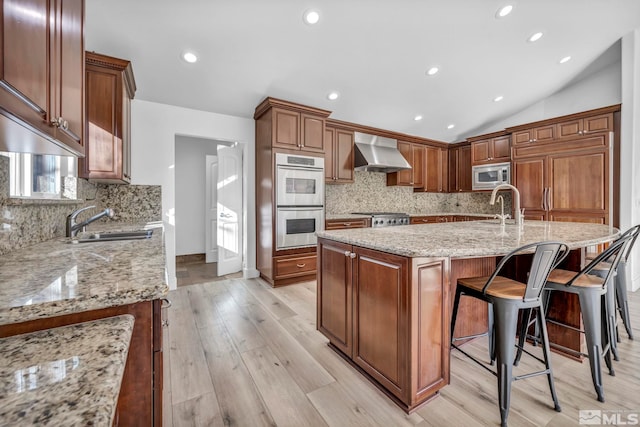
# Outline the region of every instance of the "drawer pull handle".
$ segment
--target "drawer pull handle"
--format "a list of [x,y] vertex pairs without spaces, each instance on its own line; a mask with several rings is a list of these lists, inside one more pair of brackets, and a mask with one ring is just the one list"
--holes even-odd
[[347,222],[342,224],[345,226],[349,226],[352,224],[349,222]]
[[164,309],[171,307],[172,305],[171,301],[167,298],[163,298],[161,299],[162,303],[161,308]]
[[295,265],[299,268],[302,268],[306,266],[306,263],[301,263],[303,264],[297,264]]

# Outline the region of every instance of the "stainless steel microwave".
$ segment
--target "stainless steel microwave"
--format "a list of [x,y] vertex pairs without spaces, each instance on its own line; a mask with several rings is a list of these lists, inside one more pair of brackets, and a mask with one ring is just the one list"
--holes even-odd
[[504,163],[472,166],[472,190],[491,190],[502,183],[510,184],[511,174],[511,164],[508,162]]

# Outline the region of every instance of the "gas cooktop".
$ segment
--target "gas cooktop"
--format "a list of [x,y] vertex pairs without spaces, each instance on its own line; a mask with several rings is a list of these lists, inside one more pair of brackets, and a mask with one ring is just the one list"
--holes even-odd
[[352,214],[361,215],[366,215],[371,216],[371,227],[381,227],[390,226],[407,225],[410,223],[409,219],[409,215],[405,213],[391,212],[355,212]]

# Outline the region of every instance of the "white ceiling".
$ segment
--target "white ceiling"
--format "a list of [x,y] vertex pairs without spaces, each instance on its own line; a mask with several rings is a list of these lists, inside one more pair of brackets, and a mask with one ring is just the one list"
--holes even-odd
[[[137,99],[250,118],[256,106],[266,95],[333,111],[332,118],[444,141],[456,141],[473,130],[510,115],[554,93],[575,78],[626,33],[640,27],[640,0],[377,0],[86,0],[86,49],[132,61],[137,85]],[[320,22],[313,27],[302,22],[303,13],[311,7],[321,12]],[[184,62],[180,56],[186,49],[196,51],[200,59],[195,65]],[[515,5],[512,13],[503,19],[495,19],[497,8],[508,3]],[[544,31],[544,37],[533,44],[525,40],[536,31]],[[431,78],[424,73],[432,66],[439,66],[440,72]],[[331,102],[325,97],[331,91],[339,91],[340,99]],[[562,66],[557,62],[569,54],[573,59]],[[505,96],[502,102],[492,102],[497,95]],[[419,123],[413,120],[418,113],[424,117]],[[456,126],[450,131],[446,127],[453,122]]]

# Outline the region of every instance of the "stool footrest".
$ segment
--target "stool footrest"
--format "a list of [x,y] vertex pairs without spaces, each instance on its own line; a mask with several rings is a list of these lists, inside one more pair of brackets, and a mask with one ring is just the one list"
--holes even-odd
[[550,369],[546,369],[544,370],[535,372],[527,374],[520,375],[518,376],[514,376],[513,379],[516,380],[526,379],[532,377],[540,375],[546,375],[550,373]]

